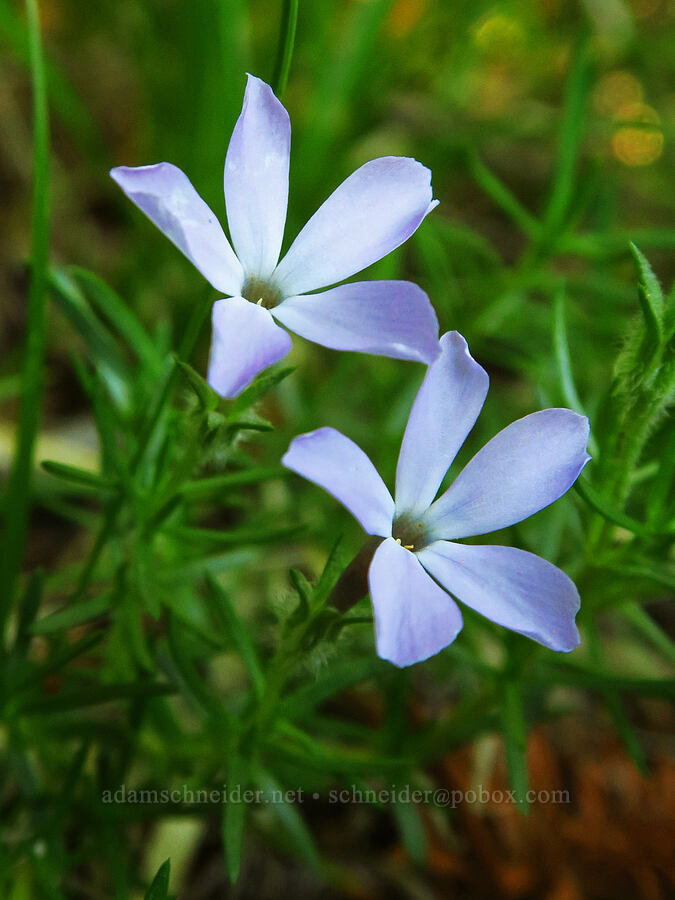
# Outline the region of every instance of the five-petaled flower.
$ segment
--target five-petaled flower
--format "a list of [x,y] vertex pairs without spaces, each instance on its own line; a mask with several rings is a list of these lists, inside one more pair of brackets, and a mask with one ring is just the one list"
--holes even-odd
[[415,401],[402,442],[396,474],[395,502],[368,457],[354,442],[330,427],[295,437],[282,461],[285,466],[329,491],[353,514],[367,533],[385,538],[374,553],[368,575],[375,622],[378,655],[402,667],[431,657],[453,641],[462,627],[461,612],[449,593],[494,622],[525,635],[556,651],[570,651],[580,642],[575,620],[580,597],[573,582],[557,567],[532,553],[509,547],[457,543],[457,539],[484,534],[515,524],[555,501],[571,487],[588,459],[589,420],[567,409],[546,409],[517,420],[490,440],[463,469],[448,489],[434,501],[446,472],[476,421],[488,391],[488,375],[470,356],[464,337],[451,331],[440,340],[441,354],[428,370]]
[[279,263],[287,209],[291,126],[287,112],[266,83],[249,75],[242,111],[233,131],[225,162],[224,187],[227,216],[234,252],[218,220],[180,169],[166,162],[148,166],[114,168],[110,173],[128,197],[166,234],[218,291],[230,296],[213,304],[213,335],[208,376],[209,385],[224,397],[236,396],[260,371],[284,357],[291,349],[291,338],[273,319],[309,340],[334,349],[364,352],[430,363],[438,353],[438,324],[427,295],[414,284],[403,281],[352,282],[318,293],[306,293],[338,283],[380,259],[408,239],[437,202],[432,199],[430,170],[411,158],[385,157],[367,162],[346,179],[313,215]]

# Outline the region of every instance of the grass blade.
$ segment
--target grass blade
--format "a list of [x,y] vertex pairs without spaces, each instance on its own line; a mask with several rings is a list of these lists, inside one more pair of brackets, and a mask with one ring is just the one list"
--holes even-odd
[[5,520],[5,535],[0,558],[0,583],[4,586],[0,603],[0,641],[3,635],[7,617],[13,601],[17,578],[22,562],[27,533],[34,448],[41,417],[46,339],[46,302],[48,278],[49,232],[49,134],[46,80],[37,0],[26,0],[33,99],[34,162],[32,230],[32,265],[28,304],[27,333],[22,375],[22,399],[19,415],[16,453],[8,482],[4,506]]

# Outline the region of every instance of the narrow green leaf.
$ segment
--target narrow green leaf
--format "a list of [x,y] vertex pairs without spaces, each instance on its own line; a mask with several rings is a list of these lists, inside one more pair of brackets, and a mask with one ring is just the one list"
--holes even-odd
[[45,369],[44,364],[46,345],[46,303],[48,280],[49,232],[49,134],[47,90],[38,5],[37,0],[26,0],[29,54],[33,95],[33,195],[31,237],[31,253],[32,259],[28,303],[26,335],[21,376],[21,401],[18,418],[16,448],[7,483],[4,501],[5,529],[0,551],[0,644],[3,643],[7,618],[13,603],[17,579],[23,560],[28,525],[34,449],[40,423]]
[[170,877],[170,859],[167,859],[160,867],[145,895],[145,900],[168,900],[169,881]]
[[40,464],[44,471],[60,479],[67,481],[99,491],[109,491],[114,487],[113,483],[109,480],[92,471],[53,460],[43,460]]
[[43,569],[36,569],[30,576],[19,605],[19,615],[14,647],[15,651],[20,655],[24,653],[30,641],[32,631],[32,627],[41,603],[44,587],[44,573]]
[[22,714],[31,715],[51,715],[120,700],[136,699],[144,697],[163,696],[175,693],[176,689],[172,685],[155,682],[139,682],[92,686],[80,689],[64,690],[52,696],[31,699],[19,705],[19,710]]
[[631,562],[614,564],[609,562],[604,568],[625,576],[650,579],[664,585],[672,590],[675,590],[675,566],[666,562],[659,563],[646,558],[638,557]]
[[292,628],[308,619],[311,612],[313,591],[312,587],[303,574],[294,568],[289,571],[289,576],[295,590],[298,595],[299,601],[297,607],[287,621],[287,626]]
[[67,606],[61,610],[39,619],[31,628],[31,633],[35,635],[47,635],[81,624],[101,615],[109,610],[114,596],[113,592],[109,592],[100,596]]
[[226,593],[210,575],[207,576],[208,594],[215,615],[222,630],[231,638],[245,665],[255,693],[258,699],[262,698],[265,690],[265,677],[255,648],[248,631],[238,616]]
[[[53,268],[49,274],[49,281],[57,305],[83,340],[93,358],[107,367],[109,371],[119,378],[122,374],[126,377],[128,373],[128,365],[115,339],[97,316],[80,288],[65,269]],[[113,391],[119,391],[115,381],[112,386]]]
[[289,540],[295,537],[304,531],[304,526],[295,526],[276,528],[240,528],[227,531],[185,526],[169,526],[165,528],[165,532],[182,541],[187,541],[200,544],[210,544],[215,543],[223,546],[259,544]]
[[643,776],[647,776],[648,769],[644,752],[633,727],[627,715],[619,694],[612,692],[604,692],[603,696],[616,730],[634,764]]
[[298,855],[313,867],[317,869],[321,861],[311,834],[295,803],[288,799],[286,791],[272,775],[268,770],[258,767],[253,775],[258,788],[263,791],[268,805],[289,839],[292,846]]
[[653,533],[649,527],[638,522],[629,516],[617,509],[597,492],[590,484],[587,479],[580,477],[574,484],[575,490],[589,506],[609,521],[640,536],[649,536]]
[[621,611],[630,624],[653,644],[671,663],[675,664],[675,643],[669,636],[651,617],[644,608],[637,603],[632,603],[623,607]]
[[231,432],[246,430],[261,432],[266,432],[273,431],[274,427],[271,422],[253,412],[249,412],[244,415],[241,415],[235,419],[229,417],[226,421]]
[[341,551],[342,543],[342,536],[338,536],[332,547],[318,582],[314,590],[314,603],[316,607],[320,606],[325,602],[338,579],[346,567],[347,563],[345,562]]
[[218,396],[211,388],[201,375],[187,363],[174,356],[175,363],[180,374],[181,374],[196,396],[203,410],[214,410],[218,403]]
[[285,698],[280,705],[280,713],[290,719],[295,720],[310,712],[321,703],[352,686],[382,673],[386,667],[379,658],[373,656],[359,659],[337,662],[332,665],[330,671],[320,675],[313,683],[302,687],[295,693]]
[[418,806],[411,802],[396,802],[392,804],[394,817],[398,826],[402,841],[412,861],[421,866],[425,863],[427,856],[427,841],[424,827]]
[[227,873],[230,884],[235,884],[238,880],[240,872],[247,810],[247,804],[240,798],[248,787],[249,781],[249,775],[248,764],[238,752],[233,751],[229,755],[226,766],[228,796],[224,806],[222,828],[222,839]]
[[288,79],[293,52],[298,14],[298,0],[283,0],[283,4],[276,65],[272,83],[277,97],[281,98],[285,90]]
[[637,266],[639,275],[638,286],[638,294],[645,322],[648,339],[653,345],[658,346],[662,343],[664,335],[663,329],[664,299],[660,284],[653,271],[648,261],[635,244],[631,243],[630,249]]
[[43,663],[35,668],[16,684],[14,690],[19,691],[43,681],[50,675],[55,673],[64,668],[70,661],[87,652],[102,640],[104,636],[103,631],[92,634],[86,635],[80,639],[67,645],[62,649],[55,652]]
[[81,286],[86,287],[89,297],[100,313],[105,316],[125,340],[127,345],[150,373],[158,374],[161,369],[163,361],[160,353],[154,342],[128,306],[110,286],[96,274],[77,266],[70,266],[67,271]]
[[287,477],[289,473],[287,469],[280,466],[272,467],[253,467],[239,471],[226,473],[192,481],[183,486],[182,493],[188,499],[209,499],[220,493],[224,493],[231,489],[268,480]]
[[665,699],[675,699],[675,678],[643,678],[619,675],[606,671],[568,662],[555,662],[541,665],[538,678],[546,683],[561,683],[601,691],[609,688],[624,693],[633,693],[650,697],[661,697]]
[[575,386],[568,343],[566,323],[565,300],[565,293],[562,285],[554,294],[553,309],[553,329],[554,347],[563,394],[566,402],[570,407],[580,413],[585,414],[585,412]]
[[529,804],[527,800],[527,794],[529,782],[526,753],[527,749],[527,730],[522,705],[521,693],[522,687],[520,683],[512,679],[506,679],[502,686],[500,708],[507,768],[511,785],[515,793],[516,801],[520,812],[525,815],[529,815]]
[[590,42],[587,34],[583,34],[579,39],[573,56],[571,69],[566,83],[564,111],[559,131],[557,152],[550,196],[544,216],[540,243],[544,249],[555,240],[564,228],[571,202],[574,197],[578,162],[586,120],[587,103],[591,86],[591,63]]
[[509,216],[516,226],[528,237],[533,240],[537,238],[541,230],[541,226],[535,217],[526,210],[512,193],[484,163],[472,148],[467,155],[468,165],[470,174],[479,186],[490,199]]
[[251,385],[245,389],[242,393],[234,402],[228,416],[228,422],[234,423],[254,404],[273,387],[278,384],[294,371],[294,367],[279,368],[275,367],[257,377]]

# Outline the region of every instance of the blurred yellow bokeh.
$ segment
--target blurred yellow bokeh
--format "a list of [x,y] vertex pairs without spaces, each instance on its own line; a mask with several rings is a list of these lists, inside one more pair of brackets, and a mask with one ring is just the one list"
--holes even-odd
[[631,102],[618,109],[614,117],[618,123],[627,123],[618,128],[612,139],[612,151],[617,159],[628,166],[645,166],[654,162],[662,155],[664,144],[664,137],[660,127],[660,117],[652,107],[640,102]]
[[474,41],[479,48],[488,52],[509,53],[517,52],[523,43],[525,38],[524,28],[515,18],[501,13],[491,12],[481,18],[474,29]]
[[643,99],[643,87],[633,74],[625,70],[614,70],[603,75],[598,82],[593,92],[593,106],[600,115],[613,116],[624,106],[631,103],[640,103]]

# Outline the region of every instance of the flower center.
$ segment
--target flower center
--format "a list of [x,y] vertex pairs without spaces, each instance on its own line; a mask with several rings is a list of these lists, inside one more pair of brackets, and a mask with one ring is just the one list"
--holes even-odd
[[414,552],[419,551],[429,543],[428,537],[422,522],[416,520],[404,514],[395,519],[392,528],[392,535],[397,542],[401,544],[404,548]]
[[256,277],[250,277],[244,285],[242,292],[242,296],[249,301],[261,305],[267,309],[275,308],[281,300],[281,292],[271,283]]

